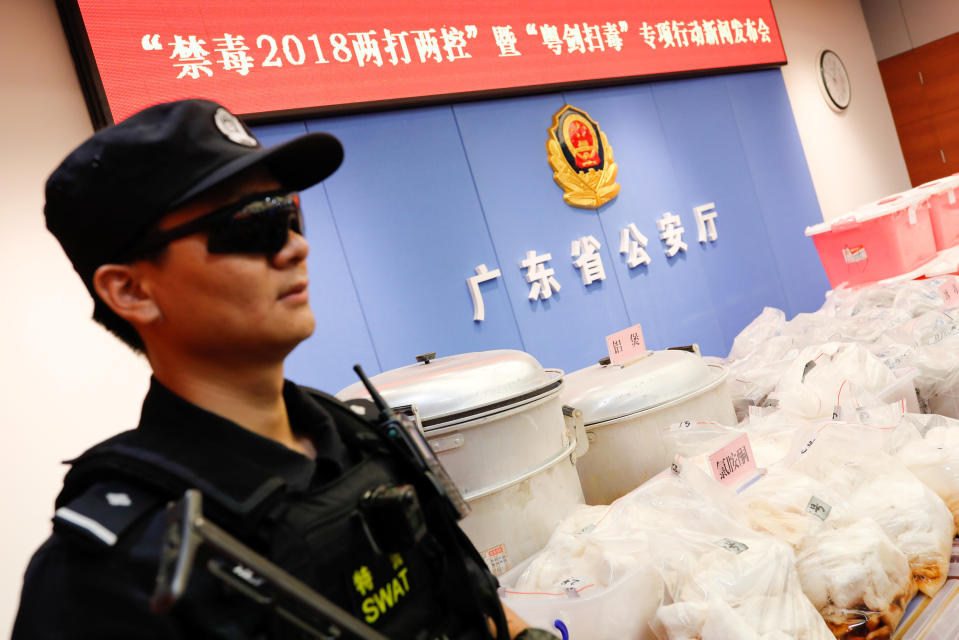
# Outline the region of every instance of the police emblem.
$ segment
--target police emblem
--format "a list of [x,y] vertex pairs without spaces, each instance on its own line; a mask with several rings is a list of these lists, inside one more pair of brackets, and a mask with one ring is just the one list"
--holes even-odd
[[554,180],[565,191],[564,198],[567,204],[581,208],[596,209],[616,197],[620,190],[620,185],[616,183],[617,167],[613,157],[613,151],[605,135],[587,113],[574,107],[567,105],[554,114],[552,126],[548,129],[549,137],[546,144],[550,165],[554,171]]

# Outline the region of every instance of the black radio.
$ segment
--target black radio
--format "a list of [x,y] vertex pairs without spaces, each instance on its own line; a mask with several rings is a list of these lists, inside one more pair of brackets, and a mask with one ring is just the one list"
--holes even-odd
[[380,552],[392,553],[411,548],[417,544],[427,533],[427,527],[415,489],[411,484],[395,486],[381,485],[363,495],[360,507],[362,515],[372,541]]

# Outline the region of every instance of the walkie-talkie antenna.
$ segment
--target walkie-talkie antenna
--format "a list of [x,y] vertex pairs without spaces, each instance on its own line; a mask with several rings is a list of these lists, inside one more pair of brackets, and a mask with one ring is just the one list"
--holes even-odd
[[360,364],[355,364],[353,368],[370,395],[374,403],[380,411],[380,415],[381,419],[386,419],[392,417],[392,412],[389,406],[372,384]]
[[443,499],[452,511],[451,515],[458,521],[470,513],[470,507],[463,498],[458,489],[415,424],[405,419],[401,420],[378,392],[365,374],[361,366],[357,363],[353,368],[367,390],[373,402],[380,410],[378,427],[384,434],[389,442],[421,472],[426,476],[433,491]]

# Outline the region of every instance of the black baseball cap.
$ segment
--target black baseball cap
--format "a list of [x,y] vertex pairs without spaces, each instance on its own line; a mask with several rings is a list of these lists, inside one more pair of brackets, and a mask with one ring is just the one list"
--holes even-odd
[[343,148],[337,139],[326,133],[310,133],[269,149],[263,147],[238,118],[216,102],[193,99],[154,105],[113,126],[98,131],[65,158],[47,180],[44,212],[47,227],[60,243],[87,288],[93,293],[92,276],[99,266],[122,259],[126,251],[164,215],[237,174],[256,165],[266,167],[285,189],[300,190],[315,184],[332,174],[342,162]]

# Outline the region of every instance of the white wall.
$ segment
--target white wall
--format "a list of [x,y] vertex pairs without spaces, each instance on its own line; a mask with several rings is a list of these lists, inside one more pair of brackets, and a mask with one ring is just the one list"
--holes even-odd
[[[782,36],[788,62],[782,71],[798,129],[824,219],[829,220],[885,195],[910,188],[910,182],[859,0],[773,0],[773,5]],[[823,98],[818,85],[816,62],[818,54],[824,48],[834,50],[842,59],[851,79],[851,105],[842,113],[832,112]]]
[[0,137],[3,153],[0,189],[0,294],[4,310],[0,316],[0,396],[2,400],[3,452],[0,467],[0,510],[4,523],[0,563],[0,636],[12,625],[25,566],[33,551],[49,533],[52,509],[64,468],[59,462],[83,451],[85,447],[127,426],[135,426],[149,373],[144,362],[88,319],[92,309],[91,300],[53,237],[45,230],[42,213],[44,179],[68,151],[93,132],[53,0],[0,0],[0,40],[4,62],[0,69]]
[[[914,47],[903,16],[900,0],[861,0],[861,4],[873,45],[877,60],[881,60],[909,50]],[[942,0],[948,2],[953,0]]]
[[949,35],[959,32],[959,2],[955,0],[861,0],[862,8],[871,34],[877,60],[883,60]]

